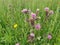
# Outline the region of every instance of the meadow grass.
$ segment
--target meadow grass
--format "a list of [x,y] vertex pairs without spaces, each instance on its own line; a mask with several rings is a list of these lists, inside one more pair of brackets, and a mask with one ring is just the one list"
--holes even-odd
[[[0,0],[0,45],[15,45],[16,43],[20,43],[20,45],[60,45],[60,0]],[[38,7],[38,9],[40,9],[38,17],[39,16],[42,18],[40,20],[36,21],[36,23],[40,23],[42,27],[41,26],[41,30],[36,31],[36,29],[33,29],[32,26],[29,26],[28,22],[24,22],[25,20],[26,15],[27,17],[26,13],[25,15],[21,12],[22,8],[23,10],[24,8],[32,10],[34,13]],[[45,17],[45,13],[44,9],[45,7],[49,7],[50,9],[54,11],[54,14],[49,17],[49,20],[45,21],[44,22]],[[33,30],[35,35],[34,40],[32,43],[28,43],[27,41],[27,37],[30,32],[30,30]],[[48,35],[50,32],[52,36],[52,39],[50,40],[49,41],[45,35]],[[41,36],[41,39],[39,40],[37,40],[37,36],[38,37]],[[14,28],[14,25],[17,24],[17,28]]]

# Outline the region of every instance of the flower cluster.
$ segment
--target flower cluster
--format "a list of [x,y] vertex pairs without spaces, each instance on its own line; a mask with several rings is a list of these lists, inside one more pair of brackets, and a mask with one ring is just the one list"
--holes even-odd
[[[39,9],[36,9],[36,12],[34,14],[31,10],[25,9],[24,8],[21,12],[25,14],[29,13],[28,14],[29,18],[28,19],[26,18],[27,21],[32,28],[33,26],[33,29],[40,30],[41,30],[41,24],[39,23],[35,23],[36,21],[41,19],[42,18],[38,16],[39,12]],[[28,42],[32,42],[34,39],[35,35],[32,31],[28,36]]]
[[49,16],[54,14],[54,11],[49,9],[47,6],[44,10],[45,10],[46,14],[46,18],[50,17]]
[[[27,18],[26,16],[25,20],[26,18],[26,22],[28,22],[31,27],[36,30],[41,30],[41,26],[42,27],[40,23],[36,23],[36,21],[41,19],[42,18],[38,16],[39,14],[39,10],[38,8],[34,14],[31,10],[25,9],[24,8],[21,12],[25,14],[28,14],[29,17]],[[33,32],[30,32],[27,36],[28,42],[33,42],[34,40],[35,34],[33,29]],[[49,10],[49,8],[47,6],[45,9],[46,15],[46,17],[50,17],[48,16],[54,14],[53,10]],[[47,38],[48,40],[52,39],[52,35],[48,34]],[[40,40],[41,38],[41,36],[38,36],[37,39]],[[14,27],[15,29],[17,26],[17,24],[15,24]],[[19,45],[19,43],[15,44],[18,45]]]
[[36,29],[36,30],[40,30],[41,29],[41,25],[39,24],[35,24],[35,22],[37,19],[41,19],[42,18],[38,17],[39,11],[39,9],[36,10],[36,13],[34,13],[30,10],[26,9],[24,9],[23,8],[22,13],[26,13],[24,14],[28,13],[29,13],[28,16],[29,14],[29,18],[27,19],[26,19],[30,24],[30,25]]

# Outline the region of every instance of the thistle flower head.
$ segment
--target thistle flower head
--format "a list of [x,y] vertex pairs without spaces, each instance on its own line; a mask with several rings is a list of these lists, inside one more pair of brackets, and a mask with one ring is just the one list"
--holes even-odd
[[40,24],[36,24],[35,27],[36,30],[40,30],[41,29],[41,25]]
[[48,38],[49,40],[53,38],[52,37],[49,33]]
[[31,17],[34,19],[36,19],[36,14],[35,13],[31,13]]
[[45,7],[45,11],[47,11],[48,13],[49,9],[48,7],[47,7]]
[[50,10],[49,13],[50,15],[54,14],[53,10]]
[[20,12],[24,13],[28,13],[28,10],[26,9],[24,9]]

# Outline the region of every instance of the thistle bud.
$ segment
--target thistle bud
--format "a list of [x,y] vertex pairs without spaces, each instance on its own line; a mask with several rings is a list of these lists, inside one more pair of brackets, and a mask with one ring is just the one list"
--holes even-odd
[[36,15],[40,14],[39,13],[39,9],[36,10]]

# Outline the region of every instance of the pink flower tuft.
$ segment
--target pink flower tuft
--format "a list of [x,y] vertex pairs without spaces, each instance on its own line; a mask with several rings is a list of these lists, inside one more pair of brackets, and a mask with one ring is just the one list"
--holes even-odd
[[45,11],[49,11],[49,8],[47,7],[46,6]]
[[35,29],[38,30],[42,29],[41,28],[41,26],[42,25],[39,24],[35,25]]
[[53,38],[52,37],[49,33],[48,38],[49,40]]
[[53,10],[50,10],[49,12],[50,16],[52,14],[54,14]]
[[31,17],[34,19],[36,19],[36,14],[35,13],[31,13]]
[[20,12],[25,13],[29,12],[28,11],[27,9],[24,9]]

